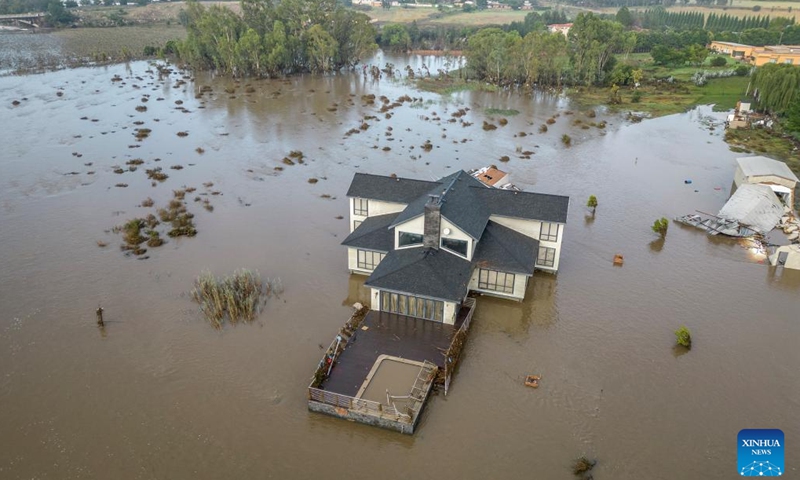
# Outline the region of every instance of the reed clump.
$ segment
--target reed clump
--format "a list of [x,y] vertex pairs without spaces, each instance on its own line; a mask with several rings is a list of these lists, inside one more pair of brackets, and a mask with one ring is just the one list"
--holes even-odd
[[257,316],[261,305],[272,292],[272,282],[263,282],[259,274],[245,269],[238,269],[231,276],[217,277],[207,271],[203,272],[195,281],[195,287],[191,293],[194,300],[200,304],[201,311],[215,328],[221,328],[225,321],[234,324],[253,321]]

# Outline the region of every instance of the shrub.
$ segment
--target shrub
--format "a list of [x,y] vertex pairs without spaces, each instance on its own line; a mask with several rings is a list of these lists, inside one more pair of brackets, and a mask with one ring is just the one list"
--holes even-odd
[[571,138],[569,135],[565,134],[563,134],[561,138],[562,143],[567,146],[570,146],[571,144]]
[[597,199],[595,195],[590,195],[587,202],[587,207],[594,209],[596,209],[598,205]]
[[662,237],[666,235],[669,223],[666,218],[662,217],[662,218],[655,220],[651,228],[654,232],[660,234]]
[[591,470],[596,465],[596,461],[590,460],[584,456],[582,456],[576,460],[573,466],[573,472],[576,476],[581,475]]
[[642,95],[640,91],[639,90],[635,90],[637,91],[634,91],[631,97],[631,102],[634,103],[639,103],[641,100]]
[[676,342],[681,345],[687,348],[691,348],[692,343],[691,334],[688,328],[682,325],[681,327],[674,332],[676,336]]
[[747,76],[750,72],[750,67],[749,67],[745,65],[738,65],[734,70],[736,76]]
[[716,67],[721,67],[726,65],[727,63],[727,59],[723,56],[716,56],[710,61],[710,65]]

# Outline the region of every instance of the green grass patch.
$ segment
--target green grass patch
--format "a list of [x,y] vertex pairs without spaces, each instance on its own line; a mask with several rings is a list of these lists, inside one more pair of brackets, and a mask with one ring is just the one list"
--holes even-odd
[[500,87],[483,82],[475,81],[468,81],[457,78],[450,78],[427,77],[416,79],[416,87],[421,90],[446,95],[463,91],[476,91],[495,92],[499,91]]
[[714,111],[724,111],[734,108],[737,101],[745,99],[745,93],[750,77],[728,77],[726,78],[710,79],[705,86],[699,87],[689,82],[659,83],[648,83],[638,89],[640,97],[638,102],[633,101],[634,90],[630,88],[624,88],[620,90],[622,103],[618,105],[609,105],[610,90],[606,87],[582,87],[570,89],[569,96],[584,108],[599,105],[608,105],[610,109],[618,111],[626,111],[630,110],[644,112],[656,117],[683,112],[695,106],[714,104]]
[[776,131],[762,128],[754,129],[727,129],[725,139],[731,146],[731,150],[745,153],[764,154],[784,161],[796,175],[800,175],[800,142],[793,137]]

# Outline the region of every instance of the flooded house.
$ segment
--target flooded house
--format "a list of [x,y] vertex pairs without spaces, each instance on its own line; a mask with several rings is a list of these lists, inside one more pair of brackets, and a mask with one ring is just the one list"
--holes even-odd
[[476,302],[476,294],[490,295],[514,301],[524,300],[529,280],[535,271],[557,273],[570,198],[563,196],[493,188],[464,171],[432,181],[356,173],[349,187],[350,233],[342,243],[347,249],[349,272],[366,276],[364,284],[370,291],[371,308],[360,309],[341,331],[321,361],[309,391],[309,409],[412,434],[431,385],[443,383],[445,395],[467,333]]
[[791,206],[794,202],[794,193],[799,180],[786,163],[763,156],[737,158],[737,167],[734,176],[734,183],[737,188],[744,184],[753,184],[766,185],[786,204]]
[[770,264],[773,266],[800,270],[800,244],[794,244],[790,245],[778,246],[769,257]]

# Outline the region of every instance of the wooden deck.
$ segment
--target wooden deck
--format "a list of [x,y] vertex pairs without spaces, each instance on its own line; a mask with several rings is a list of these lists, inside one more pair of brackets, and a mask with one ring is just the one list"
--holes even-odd
[[328,379],[323,383],[322,389],[348,396],[355,396],[378,357],[383,354],[419,361],[426,360],[439,366],[444,367],[444,353],[448,348],[458,325],[448,325],[427,320],[383,312],[369,311],[362,324],[367,330],[359,329],[349,342],[347,348],[340,354]]

